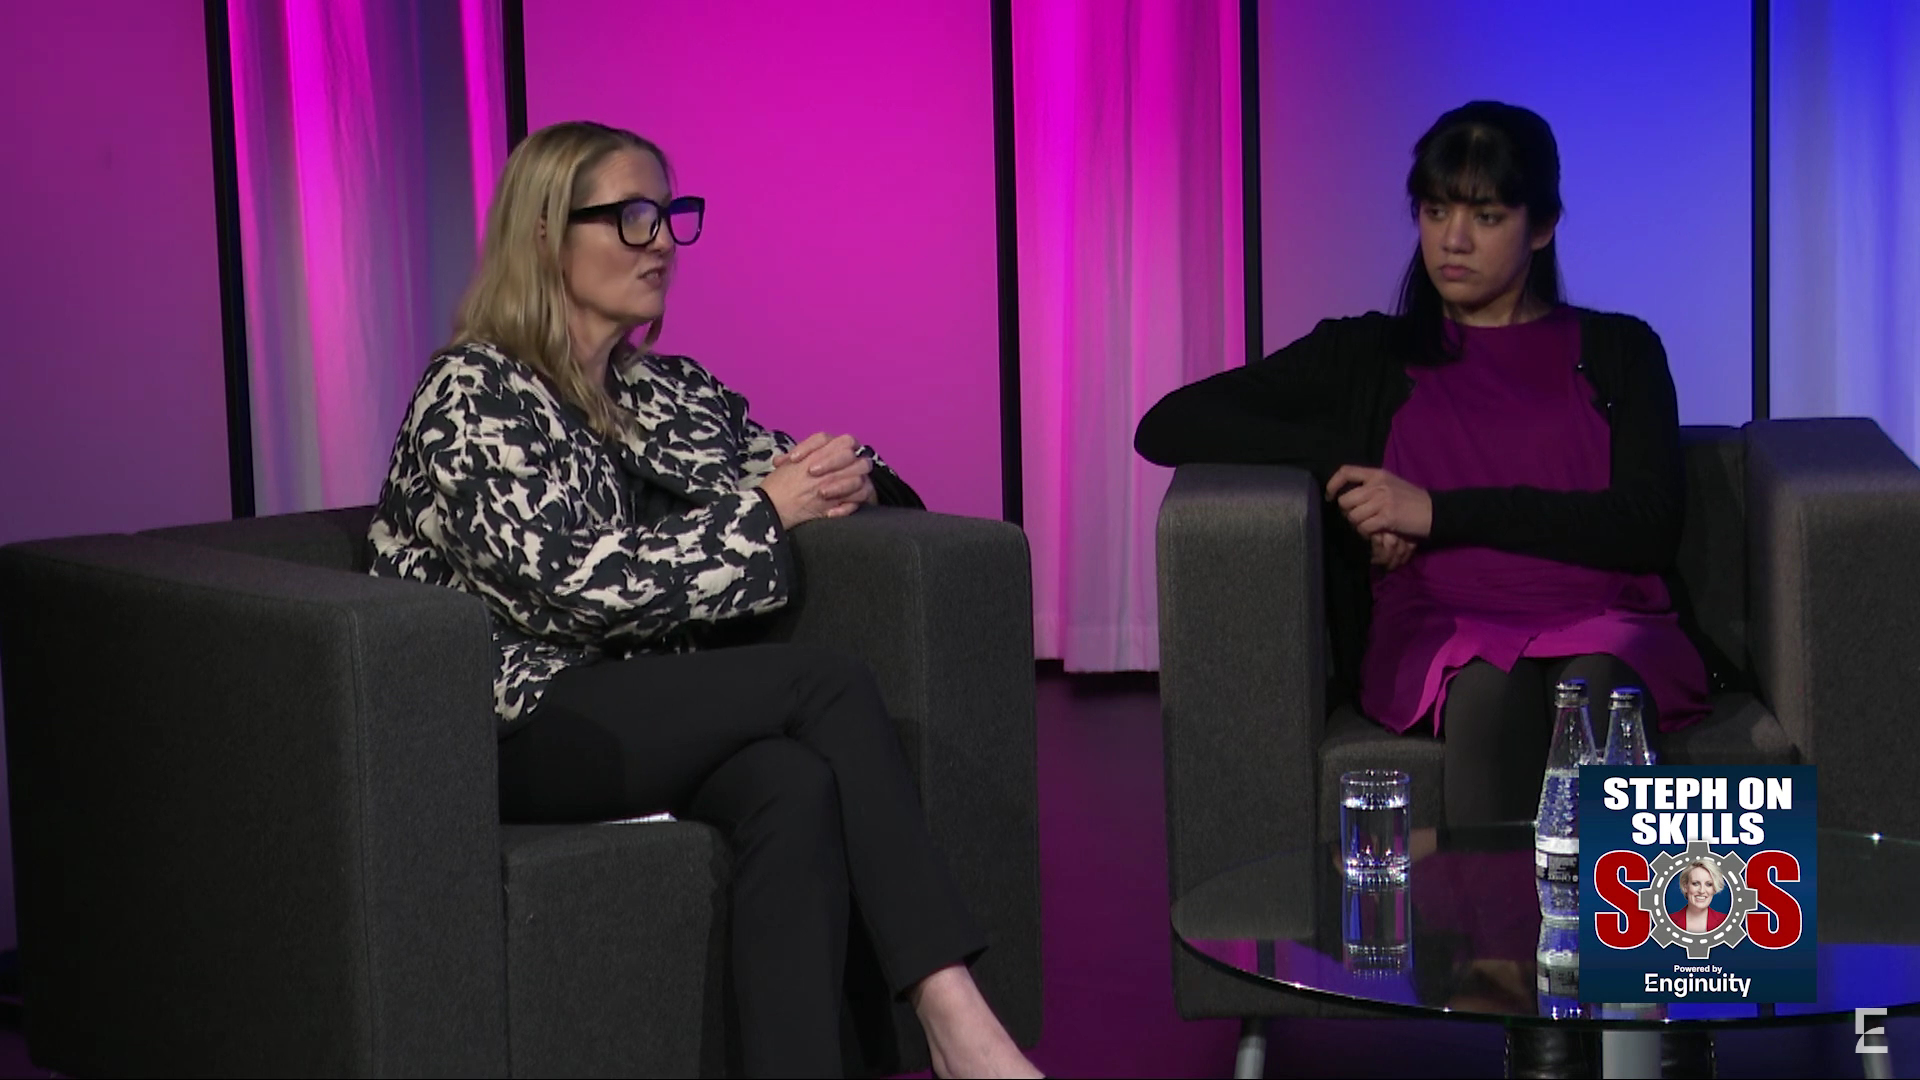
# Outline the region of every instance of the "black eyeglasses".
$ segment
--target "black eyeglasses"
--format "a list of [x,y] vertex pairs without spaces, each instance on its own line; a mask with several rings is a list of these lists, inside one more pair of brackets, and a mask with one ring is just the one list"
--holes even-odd
[[701,236],[704,220],[705,198],[693,196],[678,196],[664,204],[642,197],[579,208],[568,212],[569,223],[590,220],[610,220],[616,223],[621,241],[630,247],[641,248],[653,242],[664,219],[674,243],[681,246],[691,245]]

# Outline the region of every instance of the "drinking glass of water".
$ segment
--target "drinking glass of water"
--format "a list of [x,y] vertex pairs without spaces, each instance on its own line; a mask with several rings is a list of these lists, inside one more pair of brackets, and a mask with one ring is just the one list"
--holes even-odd
[[1408,889],[1405,885],[1364,888],[1347,885],[1343,891],[1343,939],[1344,967],[1352,973],[1365,975],[1396,975],[1410,970],[1411,919]]
[[1346,881],[1365,887],[1403,884],[1406,880],[1410,863],[1409,844],[1410,820],[1410,776],[1402,771],[1371,769],[1346,772],[1340,778],[1342,848]]

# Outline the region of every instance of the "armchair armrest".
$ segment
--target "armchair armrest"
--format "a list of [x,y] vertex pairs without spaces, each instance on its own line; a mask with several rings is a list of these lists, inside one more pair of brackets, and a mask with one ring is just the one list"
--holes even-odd
[[1170,889],[1174,898],[1228,867],[1314,838],[1319,745],[1325,725],[1325,630],[1319,490],[1307,471],[1285,466],[1189,465],[1177,469],[1160,511],[1157,529],[1159,623]]
[[1037,1042],[1041,1007],[1039,859],[1033,622],[1030,555],[1023,531],[1004,522],[877,506],[843,519],[815,521],[791,533],[800,582],[798,601],[773,619],[767,637],[825,645],[858,657],[871,666],[900,731],[932,835],[942,850],[971,909],[988,933],[992,946],[974,970],[984,992],[1019,1042]]
[[26,1026],[36,1060],[79,1075],[112,1070],[115,1048],[98,1043],[98,1030],[143,1043],[154,1071],[185,1074],[502,1075],[506,1072],[504,946],[489,632],[481,603],[449,591],[142,537],[105,535],[0,549],[0,640],[25,995],[34,1001]]
[[1822,824],[1906,836],[1920,836],[1920,803],[1911,798],[1911,765],[1920,764],[1920,739],[1911,718],[1920,693],[1920,471],[1869,418],[1757,421],[1747,428],[1747,486],[1751,651],[1756,681],[1793,742],[1827,779],[1820,794]]

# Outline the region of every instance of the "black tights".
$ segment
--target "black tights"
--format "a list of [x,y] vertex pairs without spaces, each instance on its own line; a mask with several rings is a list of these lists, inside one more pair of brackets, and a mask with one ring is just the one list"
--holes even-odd
[[[1552,689],[1566,678],[1585,678],[1590,691],[1592,724],[1596,741],[1607,737],[1607,696],[1618,686],[1644,686],[1636,672],[1611,654],[1590,654],[1569,658],[1519,659],[1508,673],[1483,660],[1475,660],[1459,671],[1450,682],[1442,718],[1445,818],[1450,826],[1531,820],[1536,812],[1552,730]],[[1643,696],[1643,715],[1647,731],[1657,730],[1657,718],[1651,696]]]
[[[1508,673],[1481,659],[1468,664],[1451,681],[1443,714],[1445,817],[1450,826],[1530,820],[1535,815],[1552,731],[1552,689],[1565,678],[1582,678],[1588,683],[1594,738],[1604,740],[1607,733],[1607,697],[1616,686],[1645,686],[1633,669],[1611,654],[1591,654],[1569,658],[1519,659]],[[1599,1034],[1558,1027],[1517,1026],[1508,1029],[1507,1077],[1587,1077],[1601,1074]],[[1680,1032],[1662,1035],[1662,1074],[1669,1077],[1713,1077],[1717,1068],[1711,1034]],[[1643,719],[1648,731],[1657,730],[1657,714],[1651,696],[1643,696]]]

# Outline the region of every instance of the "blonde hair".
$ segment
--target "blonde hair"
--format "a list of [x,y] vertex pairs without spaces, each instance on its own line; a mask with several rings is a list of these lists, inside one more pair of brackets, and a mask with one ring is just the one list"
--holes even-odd
[[[600,166],[615,153],[629,148],[650,153],[667,169],[666,157],[656,145],[633,132],[591,122],[567,122],[546,127],[526,137],[511,153],[490,204],[481,261],[456,313],[452,345],[489,344],[550,379],[567,402],[584,411],[593,430],[604,438],[617,439],[633,422],[601,385],[590,379],[574,360],[567,320],[569,299],[560,261],[570,211],[587,199]],[[659,338],[661,320],[652,321],[642,346],[650,346]]]
[[1703,869],[1708,873],[1716,895],[1725,889],[1726,885],[1725,875],[1718,868],[1715,864],[1703,859],[1697,859],[1690,863],[1681,873],[1681,882],[1684,890],[1687,878],[1695,868]]

